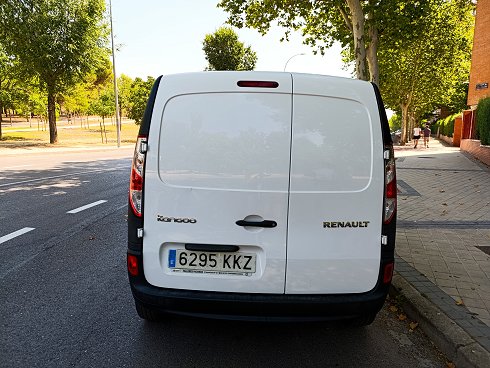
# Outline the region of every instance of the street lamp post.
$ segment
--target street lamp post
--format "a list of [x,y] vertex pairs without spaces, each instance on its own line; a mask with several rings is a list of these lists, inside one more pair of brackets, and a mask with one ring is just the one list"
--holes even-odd
[[306,54],[304,53],[299,53],[297,54],[296,54],[290,57],[285,64],[283,72],[284,71],[286,71],[287,66],[290,60],[297,56],[301,56]]
[[110,23],[111,25],[111,36],[112,52],[113,66],[114,84],[115,106],[116,123],[117,135],[117,146],[119,149],[121,140],[120,134],[121,128],[121,123],[119,117],[118,93],[117,83],[116,68],[115,59],[115,55],[114,38],[113,34],[112,11],[112,7],[111,0],[109,0]]

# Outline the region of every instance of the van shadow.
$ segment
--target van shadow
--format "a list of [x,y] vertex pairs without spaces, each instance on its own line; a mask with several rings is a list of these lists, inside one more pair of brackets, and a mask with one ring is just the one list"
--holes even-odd
[[[349,328],[337,323],[296,323],[290,324],[233,322],[170,317],[173,319],[158,323],[143,323],[136,338],[137,350],[146,350],[146,354],[142,355],[138,352],[135,356],[143,359],[134,366],[148,366],[149,362],[164,361],[170,366],[198,367],[294,367],[319,367],[346,366],[346,360],[350,364],[355,360],[361,365],[378,347],[371,328]],[[352,352],[356,352],[354,358]]]

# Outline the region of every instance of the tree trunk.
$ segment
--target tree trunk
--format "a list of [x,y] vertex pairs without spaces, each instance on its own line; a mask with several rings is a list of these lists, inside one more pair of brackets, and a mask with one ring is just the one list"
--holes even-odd
[[374,84],[379,85],[379,68],[377,55],[378,41],[378,29],[373,25],[369,27],[369,32],[370,42],[367,48],[367,61],[369,68],[370,78],[371,82],[376,83]]
[[102,124],[101,120],[99,120],[99,123],[101,135],[101,142],[104,143],[103,133]]
[[2,122],[3,116],[2,118],[3,111],[3,107],[0,103],[0,141],[2,138]]
[[366,67],[366,50],[364,38],[364,15],[360,1],[361,0],[346,0],[346,1],[351,13],[353,35],[354,47],[354,52],[356,63],[356,74],[358,79],[364,80],[368,80],[367,72]]
[[408,128],[408,109],[409,105],[407,104],[403,104],[403,103],[400,105],[401,109],[402,117],[402,121],[401,138],[400,145],[405,145],[407,142],[407,136],[409,135]]
[[48,87],[48,119],[49,123],[50,141],[51,144],[54,144],[58,142],[57,132],[56,119],[56,114],[55,97],[56,97],[53,91],[53,89]]
[[102,117],[102,121],[103,127],[105,138],[105,142],[107,145],[107,134],[106,130],[104,117]]
[[413,132],[413,128],[415,127],[416,120],[415,122],[415,115],[414,111],[409,111],[408,114],[409,127],[408,130],[408,139],[406,140],[410,141]]

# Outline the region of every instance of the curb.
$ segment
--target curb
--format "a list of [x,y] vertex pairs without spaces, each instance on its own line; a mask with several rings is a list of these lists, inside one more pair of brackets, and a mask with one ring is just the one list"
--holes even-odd
[[490,352],[485,349],[471,336],[461,327],[452,320],[440,309],[436,305],[425,298],[404,278],[399,273],[395,272],[390,290],[390,296],[395,297],[401,295],[400,303],[407,316],[418,322],[420,327],[434,343],[446,356],[450,360],[458,367],[470,367],[475,368],[490,367]]
[[0,155],[4,156],[13,155],[25,155],[43,153],[59,153],[68,152],[91,151],[114,151],[128,149],[134,149],[134,144],[122,144],[119,148],[116,146],[87,146],[65,146],[43,147],[33,147],[29,148],[19,147],[14,148],[0,147]]

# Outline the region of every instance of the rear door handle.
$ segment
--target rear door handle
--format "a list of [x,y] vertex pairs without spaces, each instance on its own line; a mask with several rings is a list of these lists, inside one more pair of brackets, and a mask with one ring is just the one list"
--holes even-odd
[[271,220],[255,221],[238,220],[237,222],[236,220],[236,224],[240,226],[259,227],[269,228],[273,228],[277,226],[276,222]]

